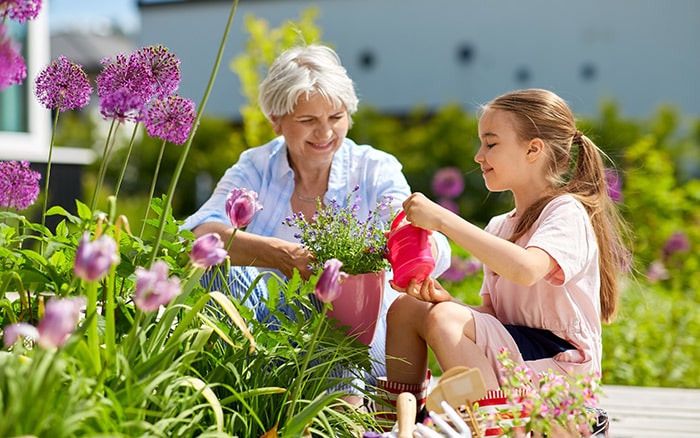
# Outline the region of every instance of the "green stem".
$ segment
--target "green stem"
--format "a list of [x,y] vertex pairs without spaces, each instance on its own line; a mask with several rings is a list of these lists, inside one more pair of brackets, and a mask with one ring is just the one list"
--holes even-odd
[[116,129],[119,125],[117,123],[116,119],[113,119],[109,129],[103,152],[103,156],[98,173],[98,179],[96,182],[95,188],[91,204],[91,211],[95,210],[99,194],[104,178],[106,171],[106,165],[108,160],[108,156],[110,148],[110,142],[113,143],[114,142],[113,138],[116,138]]
[[86,292],[87,298],[86,317],[88,318],[87,337],[89,353],[95,369],[95,374],[99,374],[101,369],[100,354],[100,349],[96,307],[97,303],[97,281],[89,281],[87,284],[87,288]]
[[302,384],[304,380],[304,375],[307,369],[314,350],[315,350],[318,339],[325,320],[329,304],[324,302],[321,315],[310,343],[307,352],[306,352],[302,366],[294,382],[294,389],[291,394],[291,403],[287,412],[287,419],[291,419],[294,414],[294,409],[298,400],[301,396]]
[[135,123],[131,138],[130,140],[129,147],[126,158],[125,158],[119,178],[117,182],[114,196],[117,197],[120,189],[121,184],[123,180],[127,166],[128,161],[132,152],[139,123]]
[[116,354],[116,342],[115,338],[116,334],[115,323],[115,305],[116,265],[115,263],[110,269],[110,273],[105,282],[105,299],[104,303],[105,325],[106,361],[109,365]]
[[173,196],[192,144],[192,142],[214,83],[222,60],[225,47],[238,4],[238,0],[234,0],[230,12],[220,44],[216,59],[208,83],[189,136],[176,167],[168,192],[165,204],[161,215],[159,227],[154,242],[151,257],[151,266],[156,258],[161,240],[172,203]]
[[[47,160],[46,169],[45,183],[43,205],[41,221],[42,228],[45,226],[46,214],[48,202],[49,194],[49,187],[51,168],[53,148],[55,139],[55,134],[57,126],[58,118],[60,111],[60,106],[55,110],[56,114],[54,118],[53,128],[51,134],[49,153]],[[43,248],[43,240],[42,242],[42,250]]]
[[164,153],[166,142],[167,141],[163,140],[160,151],[151,185],[145,214],[141,227],[139,238],[142,238],[145,228],[146,223],[150,210],[150,206],[154,193],[158,175]]

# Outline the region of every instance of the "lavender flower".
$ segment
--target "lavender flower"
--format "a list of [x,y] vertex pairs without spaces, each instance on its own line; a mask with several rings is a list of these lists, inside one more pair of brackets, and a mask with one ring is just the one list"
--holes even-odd
[[76,276],[86,281],[96,281],[107,275],[112,265],[119,263],[120,259],[117,253],[117,244],[111,237],[104,235],[94,241],[90,241],[89,233],[85,232],[82,236],[77,248],[74,270]]
[[197,238],[193,244],[192,250],[190,253],[190,258],[193,265],[202,268],[208,268],[222,262],[227,257],[227,252],[224,248],[224,245],[218,233],[208,233]]
[[112,118],[120,120],[140,121],[141,113],[146,103],[151,99],[153,94],[149,67],[137,56],[131,56],[127,58],[125,54],[118,54],[113,61],[109,57],[102,60],[104,68],[96,78],[98,95],[101,99],[100,106],[100,112],[106,118]]
[[180,280],[175,276],[168,278],[168,272],[169,268],[166,262],[157,259],[150,270],[140,267],[136,267],[136,284],[133,299],[136,307],[145,312],[149,312],[156,311],[161,305],[165,305],[181,292]]
[[435,195],[439,197],[452,198],[458,197],[464,189],[464,181],[462,173],[457,167],[446,167],[437,171],[433,178],[432,185],[432,189]]
[[607,167],[604,171],[605,180],[606,180],[608,194],[611,199],[616,203],[620,203],[623,199],[622,190],[622,180],[619,175],[615,170]]
[[165,47],[161,45],[144,47],[133,54],[134,61],[139,63],[146,67],[150,74],[149,75],[151,86],[152,96],[158,99],[162,99],[176,92],[179,86],[180,80],[180,61]]
[[257,201],[258,197],[256,192],[242,188],[234,188],[228,193],[226,204],[226,212],[234,228],[244,228],[251,222],[255,213],[263,208],[261,204]]
[[26,338],[36,341],[39,337],[39,333],[37,329],[30,324],[21,322],[4,327],[3,334],[3,345],[7,348],[11,347],[19,340]]
[[27,208],[35,202],[39,193],[39,181],[41,177],[40,173],[30,169],[28,161],[0,161],[0,206],[8,208],[13,208],[19,211]]
[[86,305],[86,301],[85,297],[73,297],[75,298],[55,299],[49,300],[46,305],[44,315],[38,326],[39,337],[38,344],[45,348],[57,348],[63,345],[76,328],[80,317],[80,310]]
[[317,283],[314,291],[316,296],[321,302],[328,303],[337,299],[341,291],[340,283],[349,275],[340,270],[343,264],[340,260],[334,258],[326,261],[324,265],[323,271]]
[[28,20],[35,19],[40,11],[42,0],[3,0],[0,4],[0,21],[4,21],[6,17],[16,20],[21,24]]
[[26,76],[27,71],[25,62],[19,52],[19,47],[10,37],[6,35],[6,28],[0,21],[0,91],[12,85],[20,84]]
[[84,107],[89,103],[91,94],[93,90],[91,86],[87,75],[84,71],[81,65],[68,60],[65,56],[61,56],[44,69],[35,79],[35,94],[38,101],[48,109],[59,110],[62,112],[71,109],[78,109]]
[[187,139],[190,133],[196,114],[194,102],[188,99],[177,96],[168,96],[161,99],[157,99],[152,103],[145,116],[144,123],[149,136],[162,139],[175,144],[183,144]]

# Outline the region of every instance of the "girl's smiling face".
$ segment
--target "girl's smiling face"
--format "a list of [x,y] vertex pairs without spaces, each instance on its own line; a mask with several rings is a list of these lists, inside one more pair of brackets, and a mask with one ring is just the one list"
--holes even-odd
[[478,130],[481,145],[474,158],[481,168],[486,187],[491,191],[498,192],[509,190],[516,191],[531,178],[533,169],[528,158],[528,141],[519,140],[515,127],[515,119],[510,112],[497,109],[486,109],[479,120]]
[[331,163],[334,154],[340,147],[346,136],[349,129],[349,117],[344,107],[337,108],[320,94],[316,93],[307,97],[303,95],[299,97],[292,113],[273,120],[273,124],[276,134],[284,136],[291,159],[293,164]]

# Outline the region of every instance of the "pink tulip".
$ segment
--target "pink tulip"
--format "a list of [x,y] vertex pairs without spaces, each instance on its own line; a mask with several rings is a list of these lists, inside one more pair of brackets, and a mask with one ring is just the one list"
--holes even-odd
[[218,233],[208,233],[197,238],[193,244],[192,250],[190,253],[190,260],[194,266],[202,268],[208,268],[223,262],[227,255],[227,251],[224,249],[224,245]]
[[3,331],[3,343],[6,348],[13,346],[18,341],[25,338],[29,338],[36,341],[39,337],[39,331],[33,326],[31,324],[20,322],[5,327]]
[[133,299],[136,307],[145,312],[151,312],[156,310],[162,305],[167,305],[175,296],[180,294],[181,290],[180,280],[175,276],[168,278],[168,272],[169,268],[166,262],[157,259],[150,270],[140,267],[136,267],[136,285]]
[[262,205],[257,201],[258,197],[256,192],[242,188],[233,188],[227,197],[226,206],[226,212],[234,228],[245,228],[251,221],[256,212],[262,209]]
[[117,244],[111,237],[104,235],[94,241],[90,241],[89,233],[85,231],[77,248],[74,270],[76,276],[86,281],[95,281],[100,279],[107,275],[112,265],[119,263],[120,259],[117,253]]
[[44,315],[38,326],[39,337],[38,344],[45,348],[57,348],[63,345],[73,332],[77,326],[80,316],[80,311],[86,304],[86,300],[83,296],[74,298],[56,299],[49,300],[46,304]]
[[334,301],[339,295],[341,291],[340,284],[349,274],[339,271],[343,264],[343,263],[337,259],[333,258],[325,262],[323,271],[315,287],[315,295],[320,301],[326,303]]

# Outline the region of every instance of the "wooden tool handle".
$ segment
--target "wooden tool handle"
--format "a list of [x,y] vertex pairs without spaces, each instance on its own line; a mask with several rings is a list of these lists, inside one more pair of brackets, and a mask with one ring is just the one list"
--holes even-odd
[[416,415],[416,398],[412,393],[404,392],[398,395],[396,408],[397,410],[398,438],[412,438],[415,427]]

